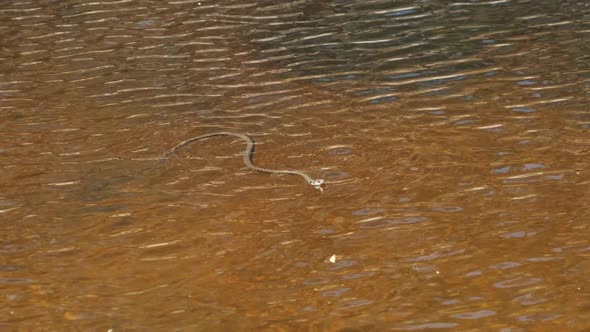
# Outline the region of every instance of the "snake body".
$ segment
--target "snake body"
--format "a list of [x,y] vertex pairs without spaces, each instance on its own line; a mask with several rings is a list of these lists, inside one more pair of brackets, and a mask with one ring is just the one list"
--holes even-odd
[[243,152],[243,160],[246,166],[250,169],[256,171],[275,174],[297,175],[301,177],[309,184],[322,191],[322,185],[325,181],[322,179],[314,179],[304,172],[296,170],[277,170],[259,167],[253,164],[252,160],[252,156],[255,144],[254,140],[248,136],[240,133],[228,132],[216,132],[187,139],[181,142],[165,153],[162,157],[166,158],[175,153],[179,150],[194,142],[208,138],[218,136],[230,136],[237,137],[245,141],[247,145],[245,150]]

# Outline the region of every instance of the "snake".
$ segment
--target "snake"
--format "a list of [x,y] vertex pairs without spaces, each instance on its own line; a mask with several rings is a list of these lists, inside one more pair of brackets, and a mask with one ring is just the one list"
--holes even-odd
[[260,167],[253,164],[253,152],[255,145],[255,141],[250,137],[244,134],[232,132],[214,132],[216,133],[211,133],[189,138],[179,143],[167,152],[162,155],[161,158],[167,158],[174,154],[181,149],[194,142],[217,136],[233,136],[242,139],[247,145],[242,154],[244,163],[249,169],[260,172],[275,174],[297,175],[301,177],[309,184],[318,190],[323,191],[322,185],[324,184],[324,179],[314,179],[304,172],[297,170],[279,170]]

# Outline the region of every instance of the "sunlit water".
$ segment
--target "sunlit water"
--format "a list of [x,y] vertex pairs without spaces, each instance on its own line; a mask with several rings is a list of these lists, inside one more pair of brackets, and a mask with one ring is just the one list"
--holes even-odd
[[[0,234],[0,330],[96,331],[293,330],[481,330],[510,331],[590,329],[590,171],[590,4],[586,1],[269,1],[181,0],[43,1],[4,1],[0,6]],[[242,163],[243,141],[230,137],[216,137],[195,143],[167,160],[138,160],[161,155],[183,139],[217,131],[245,132],[257,141],[254,162],[263,167],[301,170],[328,182],[321,193],[297,177],[253,172]]]

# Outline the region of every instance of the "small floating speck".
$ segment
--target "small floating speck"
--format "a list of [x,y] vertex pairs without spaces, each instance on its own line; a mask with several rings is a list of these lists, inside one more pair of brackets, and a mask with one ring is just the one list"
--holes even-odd
[[336,256],[335,254],[333,255],[329,258],[329,260],[331,263],[335,263],[336,261]]

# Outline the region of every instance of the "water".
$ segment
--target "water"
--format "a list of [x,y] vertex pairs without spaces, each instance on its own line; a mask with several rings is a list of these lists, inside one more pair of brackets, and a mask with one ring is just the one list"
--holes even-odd
[[[516,331],[590,328],[589,187],[590,5],[584,1],[250,1],[123,1],[97,2],[73,1],[13,1],[0,4],[0,111],[1,117],[0,176],[0,328],[4,330],[182,331],[191,330],[477,330]],[[257,141],[254,163],[263,167],[299,169],[328,182],[322,194],[295,176],[272,175],[250,171],[241,163],[242,141],[227,136],[195,143],[167,161],[136,160],[160,155],[184,139],[216,131],[245,132]]]

